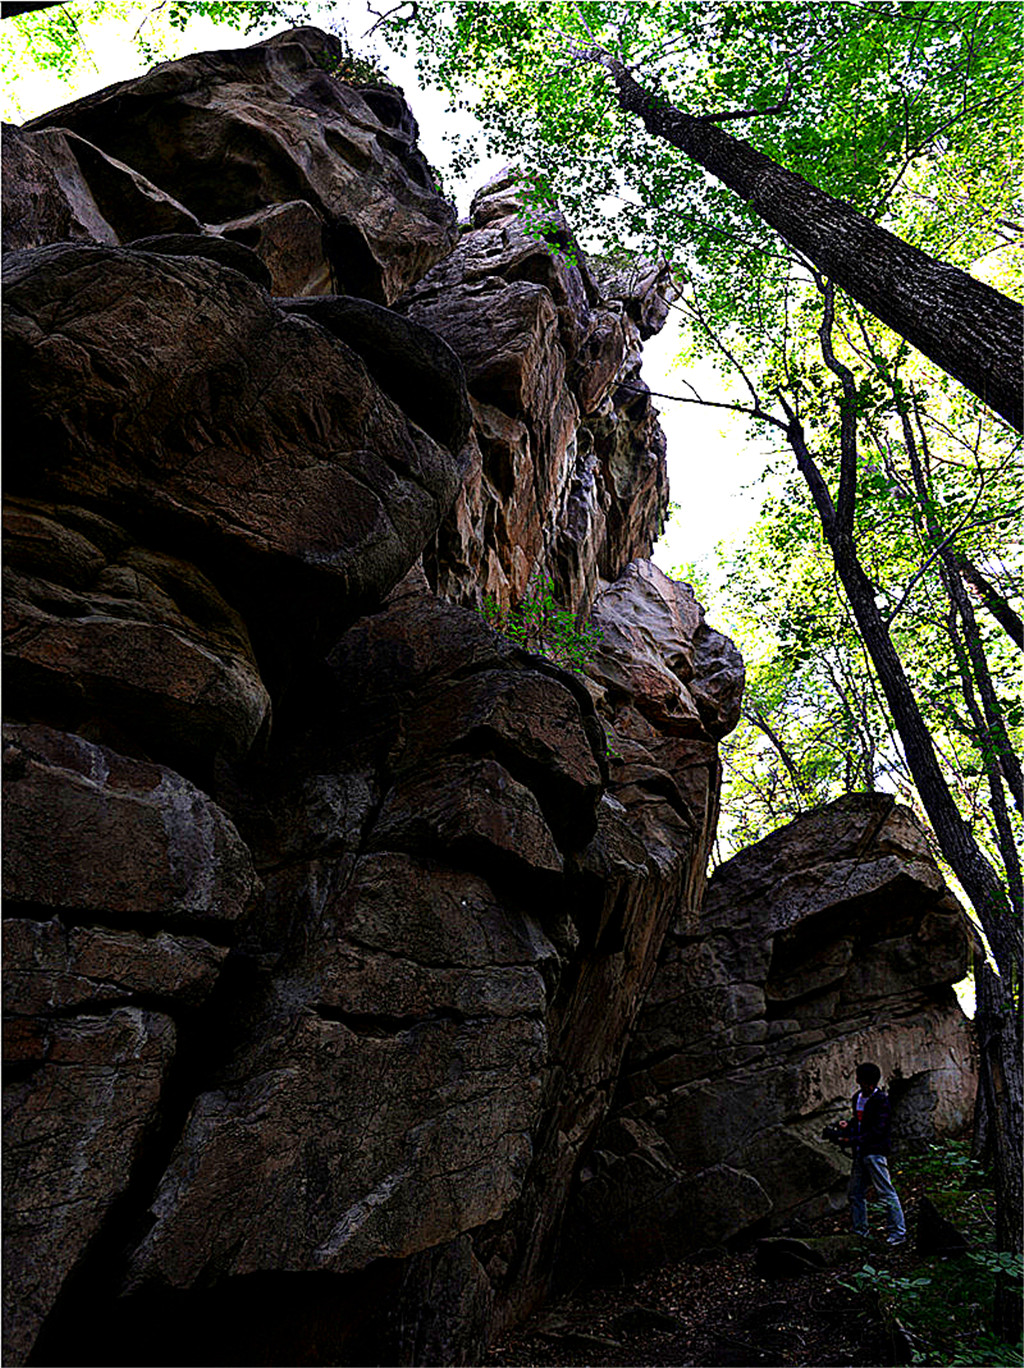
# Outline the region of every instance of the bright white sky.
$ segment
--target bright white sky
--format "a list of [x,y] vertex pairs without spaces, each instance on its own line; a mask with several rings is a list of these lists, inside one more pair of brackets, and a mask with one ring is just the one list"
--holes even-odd
[[[746,419],[728,412],[657,399],[667,437],[671,499],[678,508],[653,556],[666,572],[685,562],[702,562],[713,583],[718,580],[713,552],[717,541],[740,539],[756,517],[762,489],[744,492],[744,487],[757,479],[764,462],[763,443],[746,441]],[[32,66],[4,67],[2,101],[4,119],[18,123],[115,82],[140,74],[146,68],[130,38],[141,17],[138,9],[128,22],[98,16],[96,23],[83,25],[83,36],[95,62],[84,64],[70,85]],[[327,28],[340,17],[355,51],[373,55],[404,90],[420,126],[420,143],[428,160],[443,171],[449,163],[450,146],[441,135],[454,129],[471,133],[477,124],[469,115],[449,111],[445,97],[432,90],[419,90],[413,60],[398,58],[376,38],[364,39],[373,21],[364,0],[345,0],[312,20]],[[688,393],[669,369],[679,352],[677,315],[671,315],[662,333],[645,344],[643,375],[651,389],[667,394]],[[210,49],[245,46],[259,39],[197,17],[183,34],[174,34],[174,56]],[[724,398],[720,379],[708,365],[687,368],[686,377],[705,398]],[[472,192],[502,168],[502,160],[483,160],[472,185],[456,189],[459,211],[465,214]]]

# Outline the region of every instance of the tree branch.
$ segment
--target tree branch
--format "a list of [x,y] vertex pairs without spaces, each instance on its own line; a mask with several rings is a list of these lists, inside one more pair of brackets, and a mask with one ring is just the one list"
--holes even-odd
[[852,371],[836,358],[832,345],[835,291],[832,280],[823,281],[815,272],[816,283],[824,296],[824,308],[822,322],[818,330],[822,355],[827,367],[840,379],[843,395],[840,410],[840,476],[836,515],[837,525],[844,536],[852,536],[857,474],[857,404],[856,383]]
[[789,104],[792,93],[792,71],[786,61],[787,83],[784,93],[778,102],[759,110],[752,108],[699,115],[698,120],[704,123],[721,123],[732,120],[746,119],[774,115],[782,112]]

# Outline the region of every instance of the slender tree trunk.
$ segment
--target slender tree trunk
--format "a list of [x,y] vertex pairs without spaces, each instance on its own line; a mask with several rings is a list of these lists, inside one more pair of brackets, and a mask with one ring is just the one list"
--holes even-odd
[[[1024,1123],[1021,1100],[1024,1087],[1022,1076],[1020,1014],[1005,978],[995,976],[981,955],[975,960],[976,1004],[975,1026],[980,1058],[979,1071],[986,1084],[985,1110],[996,1178],[996,1248],[1021,1254],[1024,1199],[1020,1137]],[[1018,1344],[1024,1327],[1020,1291],[1013,1279],[1001,1278],[996,1282],[995,1327],[998,1334],[1009,1343]]]
[[962,553],[956,552],[956,559],[959,570],[963,576],[977,591],[987,609],[1017,645],[1024,650],[1024,623],[1005,598],[987,579],[971,559]]
[[993,1163],[992,1127],[990,1121],[993,1105],[991,1095],[991,1072],[985,1067],[986,1055],[982,1048],[982,1037],[986,1027],[986,1019],[983,1015],[983,1006],[979,999],[978,980],[985,967],[985,952],[979,938],[975,937],[972,949],[972,969],[975,986],[974,1040],[977,1053],[978,1080],[973,1119],[971,1157],[987,1168]]
[[750,724],[761,730],[776,751],[787,771],[796,797],[799,809],[803,809],[808,792],[800,775],[799,770],[781,738],[760,712],[744,710],[743,715]]
[[[915,783],[943,853],[964,888],[981,921],[1001,972],[998,978],[983,964],[977,977],[980,1058],[994,1158],[997,1205],[997,1248],[1020,1254],[1022,1246],[1021,1136],[1024,1132],[1024,1071],[1021,1059],[1021,1013],[1013,998],[1021,983],[1022,944],[1019,915],[1015,917],[1000,880],[959,813],[938,762],[932,739],[874,596],[874,591],[857,558],[852,531],[855,466],[855,413],[847,393],[843,417],[843,468],[837,507],[805,442],[802,426],[790,411],[789,439],[818,511],[824,536],[887,701]],[[1012,1338],[1020,1308],[1011,1306],[1006,1287],[1000,1284],[995,1325],[1001,1334]],[[849,384],[853,377],[832,355],[828,334],[831,324],[830,295],[822,335],[826,363]]]
[[832,197],[706,119],[687,114],[640,86],[621,63],[597,47],[580,55],[604,65],[614,79],[621,109],[640,117],[649,132],[667,141],[722,181],[795,248],[875,316],[923,352],[1020,431],[1024,431],[1024,383],[1020,366],[1024,344],[1024,308],[988,285],[906,243],[843,202]]

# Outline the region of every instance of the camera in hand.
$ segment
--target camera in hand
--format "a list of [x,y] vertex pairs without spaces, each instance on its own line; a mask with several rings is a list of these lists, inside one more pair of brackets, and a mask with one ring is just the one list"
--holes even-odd
[[832,1124],[824,1128],[822,1132],[822,1138],[836,1144],[843,1145],[848,1145],[852,1138],[848,1127],[844,1124]]

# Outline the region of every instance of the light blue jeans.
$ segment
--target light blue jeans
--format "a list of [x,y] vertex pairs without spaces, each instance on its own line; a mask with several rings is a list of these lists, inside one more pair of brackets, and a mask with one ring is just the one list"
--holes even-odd
[[865,1236],[868,1232],[867,1213],[865,1197],[867,1185],[872,1186],[879,1199],[885,1204],[887,1211],[888,1236],[905,1238],[906,1232],[903,1210],[889,1174],[886,1156],[866,1155],[854,1159],[848,1192],[854,1232]]

